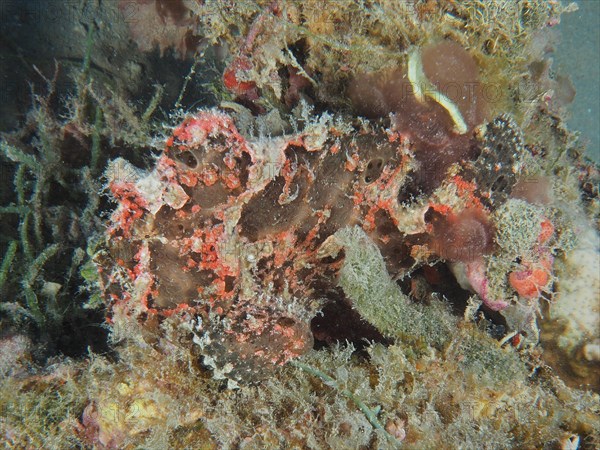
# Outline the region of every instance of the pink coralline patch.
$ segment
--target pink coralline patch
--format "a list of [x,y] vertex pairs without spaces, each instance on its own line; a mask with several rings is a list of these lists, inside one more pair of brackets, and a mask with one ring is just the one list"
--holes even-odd
[[535,299],[539,297],[548,285],[552,275],[554,259],[550,251],[545,245],[554,234],[554,226],[549,220],[545,219],[541,224],[542,229],[538,237],[538,246],[536,250],[537,256],[537,261],[524,261],[522,264],[525,270],[514,271],[510,273],[508,277],[510,285],[520,296],[526,299]]
[[125,237],[129,236],[131,227],[134,221],[140,218],[143,214],[143,210],[147,205],[147,203],[137,190],[134,184],[129,182],[112,182],[109,187],[112,194],[120,203],[121,207],[117,215],[113,216],[113,221],[117,226],[111,228],[110,233],[115,233],[117,229],[120,229]]
[[485,261],[481,258],[466,264],[466,275],[472,288],[480,297],[483,300],[484,304],[494,311],[499,311],[508,307],[509,303],[505,300],[491,298],[489,294],[488,281],[486,273],[486,268]]
[[255,81],[242,81],[248,77],[252,68],[252,64],[247,57],[240,57],[235,59],[225,71],[223,77],[223,81],[226,88],[238,97],[245,98],[249,100],[254,100],[258,99],[258,90]]
[[549,276],[547,269],[533,269],[515,272],[509,273],[509,281],[511,285],[520,296],[527,299],[531,299],[539,297],[544,287],[548,284]]
[[489,291],[489,281],[487,271],[486,263],[484,259],[480,257],[468,262],[458,262],[450,263],[450,268],[456,277],[460,285],[465,289],[475,292],[486,306],[493,311],[500,311],[507,308],[510,304],[507,300],[500,298],[494,298]]
[[550,220],[546,219],[541,222],[541,227],[542,229],[538,237],[538,243],[541,245],[546,244],[554,234],[555,230],[554,226]]

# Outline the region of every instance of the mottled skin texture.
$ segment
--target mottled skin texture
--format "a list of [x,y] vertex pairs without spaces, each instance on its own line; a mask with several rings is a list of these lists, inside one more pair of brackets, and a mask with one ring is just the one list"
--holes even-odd
[[[378,128],[311,127],[296,135],[249,141],[239,133],[231,117],[218,111],[204,111],[185,120],[173,133],[154,171],[144,177],[115,177],[109,186],[120,205],[113,215],[106,258],[100,261],[105,289],[112,308],[121,308],[155,328],[158,318],[175,314],[195,320],[197,339],[210,366],[235,380],[253,380],[271,364],[282,364],[312,348],[310,322],[327,299],[341,299],[335,278],[345,256],[320,258],[317,251],[326,240],[342,227],[360,225],[379,247],[392,277],[402,276],[418,265],[439,258],[471,264],[493,250],[493,229],[488,220],[489,211],[480,200],[491,197],[479,191],[476,183],[444,171],[444,182],[455,187],[464,210],[453,211],[453,205],[423,203],[421,232],[406,233],[403,222],[405,189],[420,191],[419,182],[427,168],[414,158],[415,144],[400,133]],[[471,285],[485,284],[485,273],[479,270]],[[471,167],[466,160],[462,176],[468,176],[471,168],[484,164],[476,160]],[[461,141],[468,138],[475,149],[478,145],[475,135],[455,137]],[[320,327],[319,333],[327,341],[327,330]],[[485,178],[483,166],[476,176]],[[452,143],[441,151],[451,152]],[[461,163],[463,155],[454,155]]]
[[[302,134],[272,142],[271,159],[258,158],[255,149],[267,143],[249,143],[238,133],[231,118],[218,112],[204,112],[187,120],[175,130],[150,179],[160,181],[160,207],[144,183],[121,180],[114,180],[109,187],[122,204],[113,217],[109,253],[115,257],[117,271],[107,266],[105,284],[113,305],[127,303],[132,311],[140,308],[143,314],[164,316],[185,311],[204,317],[203,333],[214,336],[209,345],[227,361],[259,358],[274,363],[282,363],[312,347],[310,320],[327,296],[337,295],[335,276],[340,260],[316,258],[320,244],[342,227],[360,223],[385,250],[390,270],[396,273],[412,263],[404,237],[397,227],[398,195],[409,167],[407,147],[399,138],[384,131],[341,133],[332,128],[325,131],[325,141],[316,147]],[[209,312],[226,320],[215,334]],[[128,285],[142,286],[131,299],[123,298]]]

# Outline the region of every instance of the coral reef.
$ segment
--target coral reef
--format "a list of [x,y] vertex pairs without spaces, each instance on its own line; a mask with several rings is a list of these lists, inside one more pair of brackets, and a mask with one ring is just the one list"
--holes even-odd
[[557,2],[403,1],[294,2],[282,1],[124,0],[95,5],[101,17],[121,17],[115,31],[127,30],[132,43],[119,43],[117,54],[137,50],[138,69],[124,70],[136,85],[160,72],[166,81],[133,98],[106,56],[107,29],[90,23],[80,66],[71,74],[73,89],[61,104],[56,86],[64,68],[57,63],[54,78],[45,78],[45,93],[32,85],[33,108],[18,130],[2,134],[3,194],[0,332],[0,437],[13,448],[491,448],[596,448],[600,443],[600,328],[597,292],[600,280],[598,168],[586,160],[562,120],[572,92],[566,78],[553,76],[546,46],[561,14],[572,9]]

